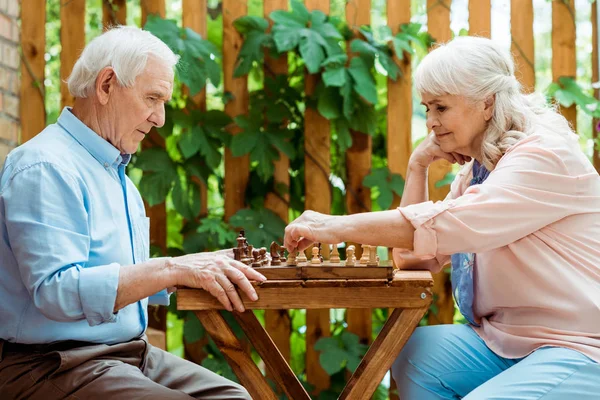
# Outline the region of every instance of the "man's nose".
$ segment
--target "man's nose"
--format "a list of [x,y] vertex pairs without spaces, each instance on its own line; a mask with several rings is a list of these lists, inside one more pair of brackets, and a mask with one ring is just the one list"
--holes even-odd
[[148,119],[155,127],[159,128],[165,125],[165,110],[164,105],[161,105],[152,113]]

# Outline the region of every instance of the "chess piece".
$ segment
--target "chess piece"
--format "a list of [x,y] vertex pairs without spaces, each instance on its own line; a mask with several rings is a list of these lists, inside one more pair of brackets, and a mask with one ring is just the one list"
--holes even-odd
[[319,249],[317,246],[313,246],[312,251],[312,255],[311,264],[321,264],[322,262],[321,258],[319,256]]
[[262,266],[259,260],[260,253],[258,249],[253,249],[252,252],[253,260],[251,266],[254,268]]
[[267,251],[265,247],[261,247],[259,250],[259,261],[260,261],[262,266],[268,266],[270,261],[269,257],[267,255]]
[[355,264],[355,258],[354,254],[355,250],[355,246],[353,245],[349,245],[346,251],[346,260],[344,265],[347,266],[354,266]]
[[369,260],[367,264],[369,266],[378,266],[378,262],[377,258],[378,258],[376,250],[378,248],[375,246],[370,246],[369,251]]
[[237,238],[236,237],[237,243],[237,247],[233,249],[234,253],[234,259],[241,262],[242,258],[245,258],[244,247],[246,242],[246,238],[244,236],[244,230],[241,230]]
[[299,263],[303,263],[308,262],[308,260],[304,251],[300,251],[298,254],[297,261]]
[[367,265],[369,261],[369,254],[370,246],[368,245],[363,244],[361,247],[362,247],[362,256],[360,259],[359,263],[363,265]]
[[338,251],[337,244],[333,244],[333,247],[332,252],[330,258],[330,262],[333,263],[339,263],[340,261],[339,253]]
[[290,266],[297,266],[297,256],[298,252],[294,250],[295,251],[290,252],[287,259],[287,265]]
[[280,251],[280,247],[277,243],[273,241],[271,244],[270,249],[271,261],[271,265],[281,265],[281,261],[279,251]]
[[319,243],[317,244],[318,250],[318,256],[321,262],[322,264],[324,260],[324,259],[321,253],[321,243]]

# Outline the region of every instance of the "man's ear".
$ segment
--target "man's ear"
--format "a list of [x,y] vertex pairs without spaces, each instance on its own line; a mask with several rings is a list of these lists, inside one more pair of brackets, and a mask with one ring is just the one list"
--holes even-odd
[[116,76],[115,72],[113,68],[109,66],[102,69],[97,77],[96,82],[95,92],[99,102],[103,105],[106,105],[116,86],[117,82]]
[[489,121],[492,117],[493,115],[495,103],[495,95],[490,95],[484,102],[484,115],[485,121]]

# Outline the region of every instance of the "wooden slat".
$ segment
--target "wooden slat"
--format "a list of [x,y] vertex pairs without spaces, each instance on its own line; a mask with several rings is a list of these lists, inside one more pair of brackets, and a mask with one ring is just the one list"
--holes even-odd
[[79,57],[85,45],[85,0],[68,0],[70,1],[61,0],[60,12],[61,24],[60,35],[61,41],[60,64],[61,94],[61,107],[73,105],[74,99],[69,92],[68,87],[65,81],[70,74],[76,61]]
[[[305,114],[305,208],[329,214],[331,205],[331,196],[329,180],[330,168],[330,122],[320,115],[317,110],[307,107]],[[307,329],[306,334],[306,368],[307,379],[310,384],[314,385],[316,394],[330,386],[330,378],[326,371],[319,364],[319,352],[314,350],[314,346],[318,339],[322,337],[330,336],[329,310],[323,309],[321,310],[308,310],[306,314]],[[305,5],[310,10],[319,10],[329,15],[330,7],[329,1],[317,0],[306,0]],[[305,81],[305,91],[307,96],[313,95],[317,82],[317,77],[307,75]]]
[[[406,52],[402,61],[395,58],[403,75],[395,82],[389,78],[387,82],[388,93],[387,124],[387,149],[388,167],[392,173],[399,174],[406,178],[408,163],[412,149],[412,140],[411,123],[413,110],[412,103],[412,76],[410,55]],[[388,23],[394,35],[398,33],[400,25],[411,21],[411,0],[387,0]],[[395,195],[392,209],[400,205],[400,198]]]
[[[247,14],[247,0],[223,0],[223,55],[224,91],[232,94],[232,100],[225,105],[225,111],[229,116],[234,117],[248,113],[249,96],[247,86],[247,76],[234,79],[233,74],[237,56],[243,42],[242,38],[233,25],[234,20]],[[249,177],[249,156],[233,157],[229,148],[225,148],[225,218],[228,219],[245,205],[245,193]],[[233,127],[230,132],[235,135],[240,132],[239,127]]]
[[289,399],[306,399],[310,400],[310,397],[271,338],[262,326],[252,311],[247,311],[243,313],[234,312],[233,315],[256,350],[264,362],[270,376],[285,393]]
[[215,342],[238,378],[242,386],[247,389],[252,398],[256,399],[277,400],[275,395],[257,366],[218,311],[212,310],[206,311],[197,311],[196,314],[199,320]]
[[[327,308],[376,308],[380,307],[397,308],[416,308],[425,306],[431,299],[431,288],[427,286],[397,286],[373,287],[372,285],[363,287],[319,287],[285,287],[281,288],[254,286],[259,298],[256,302],[249,301],[244,292],[238,292],[247,309],[282,309],[305,308],[309,310],[315,310]],[[177,304],[179,310],[193,310],[224,309],[222,305],[216,298],[206,291],[197,289],[179,289],[178,293]],[[320,325],[314,325],[310,328],[315,330]]]
[[529,93],[534,91],[535,87],[534,43],[533,28],[533,5],[532,0],[511,0],[511,49],[514,56],[516,71],[516,75],[523,87],[524,91]]
[[[275,163],[274,181],[276,186],[273,191],[267,193],[265,200],[265,207],[271,210],[280,217],[283,221],[288,222],[288,213],[289,193],[286,193],[282,196],[276,192],[277,185],[283,185],[288,188],[290,184],[289,167],[289,159],[281,151],[279,154],[280,158]],[[291,321],[288,310],[267,310],[265,313],[265,328],[281,352],[285,360],[289,361],[291,354],[290,342],[291,328]],[[277,59],[270,58],[267,51],[265,55],[265,77],[269,75],[271,71],[275,74],[288,74],[288,68],[287,57],[283,56]],[[271,0],[264,2],[264,16],[266,19],[273,10],[288,10],[288,0]]]
[[[595,83],[599,81],[599,61],[600,63],[598,44],[598,11],[597,2],[593,2],[591,8],[592,36],[592,82]],[[600,171],[600,154],[594,145],[593,156],[593,164],[597,171]],[[598,139],[598,132],[597,127],[600,120],[596,118],[597,119],[593,119],[592,134],[594,139]],[[594,96],[596,99],[600,99],[600,89],[594,89]]]
[[468,11],[469,9],[469,35],[485,37],[491,37],[491,0],[469,0]]
[[[428,12],[428,30],[437,42],[445,43],[451,39],[450,20],[450,0],[427,0]],[[429,324],[448,323],[452,323],[454,311],[454,304],[451,291],[451,284],[447,273],[442,272],[434,275],[434,292],[437,296],[436,306],[438,310],[438,314],[430,313]],[[451,165],[445,160],[434,162],[429,168],[429,199],[433,201],[443,200],[446,196],[450,186],[445,186],[441,188],[436,188],[435,183],[442,179],[451,169]]]
[[421,308],[406,310],[394,310],[376,339],[367,352],[341,394],[339,399],[351,400],[358,400],[367,398],[371,396],[396,358],[427,310],[427,305]]
[[126,0],[103,0],[103,16],[102,20],[104,29],[117,25],[126,25],[126,17],[127,13]]
[[[207,36],[207,0],[183,0],[182,5],[182,22],[184,27],[188,27],[201,35],[204,40]],[[208,207],[207,203],[208,199],[207,194],[207,186],[198,178],[194,176],[194,182],[199,188],[201,206],[199,218],[205,217],[208,213]],[[201,110],[206,110],[206,91],[204,88],[202,91],[191,98],[194,107]]]
[[[369,189],[362,184],[364,178],[369,174],[371,167],[372,139],[370,135],[361,132],[351,131],[352,145],[346,153],[347,184],[346,199],[347,213],[357,213],[371,211],[371,194]],[[371,309],[366,309],[347,310],[346,317],[348,331],[357,335],[361,343],[366,344],[371,343],[372,326]],[[357,32],[361,25],[370,25],[371,0],[351,0],[346,3],[346,19],[350,27]],[[358,243],[347,243],[347,245],[354,245],[359,248]]]
[[[558,1],[554,0],[552,3],[552,65],[553,81],[557,81],[559,77],[569,77],[576,78],[576,58],[575,39],[576,35],[575,18],[575,8],[572,2]],[[560,107],[561,112],[573,127],[576,131],[576,106],[574,105],[568,108]]]
[[166,18],[166,7],[165,0],[140,0],[141,12],[141,23],[143,28],[147,20],[147,15],[152,14],[158,15],[162,18]]
[[46,115],[44,103],[44,75],[45,61],[44,57],[46,40],[45,32],[46,16],[46,8],[45,1],[37,0],[23,0],[21,7],[21,42],[22,52],[20,98],[20,115],[27,118],[20,118],[21,126],[21,138],[19,142],[23,143],[32,138],[45,128],[46,120]]

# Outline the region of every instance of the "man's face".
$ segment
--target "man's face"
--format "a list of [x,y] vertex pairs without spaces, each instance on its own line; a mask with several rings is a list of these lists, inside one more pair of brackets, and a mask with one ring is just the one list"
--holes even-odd
[[148,133],[152,127],[162,127],[165,122],[165,103],[171,99],[174,78],[172,69],[154,57],[150,56],[142,73],[137,77],[133,86],[128,89],[117,84],[108,103],[108,118],[105,122],[112,134],[108,135],[112,144],[124,154],[131,154],[136,152],[140,143]]

